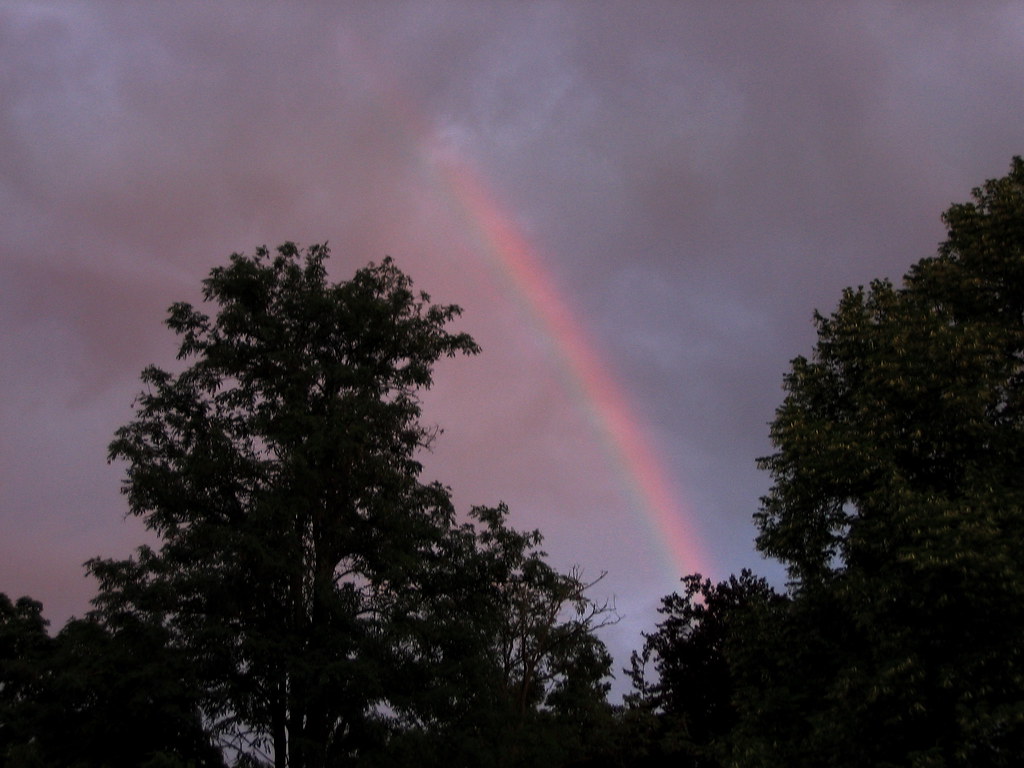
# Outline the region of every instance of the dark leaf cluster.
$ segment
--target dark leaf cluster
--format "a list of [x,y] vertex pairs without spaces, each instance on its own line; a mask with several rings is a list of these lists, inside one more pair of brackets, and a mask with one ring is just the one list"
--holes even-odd
[[157,535],[159,545],[141,547],[129,560],[90,560],[86,568],[100,582],[92,613],[49,638],[38,602],[0,603],[0,762],[6,765],[157,766],[269,765],[308,768],[347,765],[434,765],[517,766],[567,763],[587,754],[591,735],[610,712],[606,699],[611,658],[595,632],[616,617],[611,606],[590,600],[581,572],[561,573],[547,563],[539,533],[510,529],[505,506],[476,508],[460,523],[445,486],[421,481],[418,453],[429,448],[438,430],[421,422],[420,394],[432,384],[433,367],[440,358],[479,352],[471,336],[446,329],[461,310],[431,302],[389,258],[361,269],[348,281],[332,284],[326,274],[327,247],[285,244],[274,253],[236,254],[204,282],[203,297],[212,314],[182,302],[171,307],[167,324],[179,339],[180,372],[146,368],[133,420],[117,431],[108,458],[124,463],[128,510]]
[[[692,765],[751,766],[1015,766],[1024,754],[1024,373],[1024,159],[1014,158],[1009,174],[973,190],[973,202],[952,206],[943,217],[949,232],[937,255],[917,262],[898,287],[887,280],[845,291],[832,315],[815,314],[819,339],[810,358],[797,357],[784,381],[786,396],[770,428],[776,452],[760,461],[775,482],[756,516],[759,549],[789,566],[789,595],[777,598],[747,575],[716,585],[689,576],[684,594],[665,598],[665,618],[634,662],[637,710],[653,712],[657,748],[680,743]],[[658,681],[647,683],[644,662],[653,660]]]

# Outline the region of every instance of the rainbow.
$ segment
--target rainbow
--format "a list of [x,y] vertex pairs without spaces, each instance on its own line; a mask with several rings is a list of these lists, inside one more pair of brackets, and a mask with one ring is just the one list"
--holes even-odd
[[572,381],[576,382],[610,450],[613,464],[622,469],[628,487],[655,531],[665,567],[674,579],[693,571],[711,576],[710,562],[697,535],[693,511],[686,507],[652,444],[612,375],[533,249],[478,174],[448,147],[440,149],[431,123],[410,108],[411,101],[389,75],[386,63],[366,50],[357,38],[340,30],[338,38],[338,53],[373,79],[378,88],[378,101],[406,130],[412,143],[431,136],[418,154],[432,182],[437,178],[465,215],[538,324],[551,339]]
[[710,576],[709,564],[697,534],[683,523],[693,515],[679,500],[679,495],[622,391],[542,264],[537,254],[477,174],[449,152],[441,159],[433,160],[437,171],[496,260],[507,275],[542,329],[553,341],[572,380],[577,383],[611,450],[614,463],[622,468],[631,490],[655,528],[667,567],[678,577],[695,571]]

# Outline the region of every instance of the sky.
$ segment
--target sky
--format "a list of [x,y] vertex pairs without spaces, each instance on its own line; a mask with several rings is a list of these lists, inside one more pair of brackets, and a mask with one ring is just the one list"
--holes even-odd
[[176,338],[162,323],[172,301],[200,302],[200,281],[232,253],[288,242],[330,244],[333,281],[388,255],[437,301],[465,309],[453,328],[471,333],[484,349],[480,356],[442,362],[424,402],[424,418],[445,430],[424,462],[424,477],[450,485],[459,511],[504,500],[516,528],[540,528],[552,563],[600,580],[591,596],[613,600],[622,621],[602,632],[620,669],[656,622],[658,601],[695,570],[717,581],[748,567],[782,587],[785,570],[755,551],[753,515],[771,484],[755,460],[771,452],[768,430],[790,360],[814,347],[813,312],[833,310],[843,288],[901,276],[945,237],[940,213],[1024,152],[1024,7],[1014,2],[519,2],[62,2],[7,0],[0,12],[0,590],[41,600],[54,629],[86,611],[95,587],[81,566],[89,557],[126,557],[149,536],[119,493],[124,467],[105,462],[113,432],[130,420],[141,369],[152,362],[175,371]]

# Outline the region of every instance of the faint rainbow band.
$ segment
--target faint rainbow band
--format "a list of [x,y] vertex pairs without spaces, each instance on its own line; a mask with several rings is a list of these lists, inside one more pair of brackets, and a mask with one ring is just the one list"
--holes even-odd
[[473,168],[447,147],[440,152],[434,127],[412,106],[413,102],[390,74],[386,60],[367,50],[358,37],[338,29],[338,54],[378,85],[379,103],[408,134],[410,145],[420,147],[419,157],[432,183],[439,183],[463,211],[497,264],[544,333],[550,338],[571,380],[577,384],[584,402],[593,414],[615,465],[621,469],[631,494],[638,500],[672,580],[697,571],[709,577],[711,563],[698,533],[700,527],[693,511],[684,505],[663,464],[621,390],[532,247]]
[[478,175],[465,163],[446,152],[446,158],[433,160],[437,171],[466,215],[545,333],[551,338],[572,380],[577,383],[585,401],[594,414],[611,453],[613,462],[621,468],[633,494],[643,507],[643,513],[652,526],[668,568],[673,571],[673,579],[695,571],[710,576],[709,565],[692,512],[683,504],[658,455],[623,393],[531,246]]

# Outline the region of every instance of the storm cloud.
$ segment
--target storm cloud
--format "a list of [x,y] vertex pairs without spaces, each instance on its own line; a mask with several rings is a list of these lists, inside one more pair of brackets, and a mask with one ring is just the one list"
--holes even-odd
[[464,306],[458,328],[471,332],[485,349],[481,357],[442,364],[425,413],[446,430],[424,461],[428,475],[452,486],[459,507],[507,501],[517,527],[540,527],[555,563],[609,574],[597,589],[627,618],[605,636],[622,663],[656,619],[654,607],[687,570],[687,562],[665,564],[655,529],[603,435],[600,419],[566,374],[561,350],[506,274],[440,168],[451,157],[473,171],[531,247],[629,400],[638,422],[680,492],[680,515],[719,579],[746,566],[782,582],[782,570],[755,553],[751,518],[769,482],[753,463],[769,451],[768,430],[789,360],[813,345],[812,310],[831,310],[844,286],[900,276],[944,238],[939,213],[1024,151],[1024,13],[1018,3],[478,3],[70,3],[16,0],[0,10],[0,387],[0,591],[41,599],[54,625],[86,610],[94,589],[80,567],[89,556],[125,556],[147,536],[118,494],[123,467],[105,464],[106,444],[130,415],[140,370],[150,362],[174,368],[175,341],[161,320],[173,300],[199,301],[200,280],[231,253],[284,242],[330,242],[335,280],[388,254],[437,300]]

